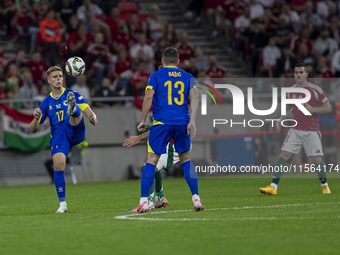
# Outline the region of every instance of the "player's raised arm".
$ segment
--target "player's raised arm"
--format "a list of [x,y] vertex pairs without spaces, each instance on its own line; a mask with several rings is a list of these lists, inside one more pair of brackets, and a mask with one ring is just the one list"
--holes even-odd
[[41,108],[36,108],[33,112],[34,118],[32,122],[31,123],[31,132],[34,133],[38,131],[40,129],[41,125],[39,122],[40,118],[41,118],[42,112],[40,109]]
[[142,116],[141,121],[137,128],[138,128],[138,131],[142,132],[143,130],[144,132],[147,127],[146,125],[146,121],[147,115],[150,110],[155,92],[153,89],[148,89],[144,97],[142,109]]
[[191,108],[190,121],[187,127],[188,136],[190,133],[191,130],[191,138],[193,138],[196,134],[196,126],[195,121],[196,123],[196,118],[199,106],[199,94],[197,88],[194,86],[190,91],[189,96],[190,94],[190,106]]
[[79,107],[82,112],[87,116],[91,124],[95,126],[99,123],[98,122],[96,115],[92,110],[83,97],[78,92],[74,91],[73,90],[74,96],[75,94],[76,103]]
[[83,111],[84,113],[88,118],[91,124],[95,126],[99,123],[98,122],[96,115],[92,110],[90,107],[88,107]]

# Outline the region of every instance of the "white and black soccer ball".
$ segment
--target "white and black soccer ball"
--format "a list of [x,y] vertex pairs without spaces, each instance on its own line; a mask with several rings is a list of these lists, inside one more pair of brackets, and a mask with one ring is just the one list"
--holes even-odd
[[65,65],[65,69],[68,75],[75,77],[80,75],[84,74],[85,70],[85,63],[83,59],[79,57],[73,57],[68,59]]

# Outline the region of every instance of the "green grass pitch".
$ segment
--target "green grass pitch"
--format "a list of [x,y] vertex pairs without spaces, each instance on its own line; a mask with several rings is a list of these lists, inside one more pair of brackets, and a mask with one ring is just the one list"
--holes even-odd
[[193,212],[190,192],[184,179],[170,179],[164,180],[165,195],[171,205],[165,208],[135,216],[127,211],[139,203],[140,181],[112,182],[102,183],[66,184],[68,212],[63,214],[54,214],[59,205],[54,185],[7,187],[0,187],[0,254],[7,255],[18,254],[23,255],[80,254],[210,254],[264,255],[299,254],[339,254],[340,220],[340,179],[328,179],[332,194],[322,195],[318,179],[282,179],[277,196],[270,196],[259,193],[259,188],[269,183],[270,179],[260,179],[200,178],[199,182],[200,194],[206,209],[201,212]]

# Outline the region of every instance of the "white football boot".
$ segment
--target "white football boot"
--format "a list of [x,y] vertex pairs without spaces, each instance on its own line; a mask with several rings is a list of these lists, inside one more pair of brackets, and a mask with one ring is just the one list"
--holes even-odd
[[67,212],[67,204],[65,200],[64,202],[60,202],[60,206],[58,210],[57,209],[56,213],[62,213]]
[[165,208],[168,204],[169,206],[169,203],[165,197],[164,196],[160,197],[156,196],[154,205],[156,209],[164,207]]
[[204,208],[203,204],[202,206],[203,202],[203,201],[199,199],[195,199],[193,202],[194,210],[197,211],[202,211]]
[[155,209],[154,205],[152,201],[146,201],[141,204],[139,204],[134,213],[136,214],[138,213],[142,213],[146,212],[150,210],[155,210]]

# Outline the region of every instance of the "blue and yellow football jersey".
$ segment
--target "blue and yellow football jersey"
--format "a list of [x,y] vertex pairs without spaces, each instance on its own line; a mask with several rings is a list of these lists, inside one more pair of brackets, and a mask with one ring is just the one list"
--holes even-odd
[[188,125],[190,118],[188,110],[188,99],[190,90],[196,85],[194,77],[190,74],[174,66],[166,66],[151,75],[147,85],[146,90],[153,89],[155,93],[152,104],[153,111],[154,123],[173,125]]
[[42,112],[42,114],[39,120],[39,123],[42,124],[45,120],[48,115],[51,127],[51,132],[52,136],[60,130],[64,130],[65,126],[69,121],[69,115],[67,115],[67,95],[69,92],[73,92],[76,98],[76,102],[83,112],[89,106],[84,99],[79,93],[67,88],[63,88],[62,94],[57,98],[53,97],[52,92],[46,97],[39,107]]

